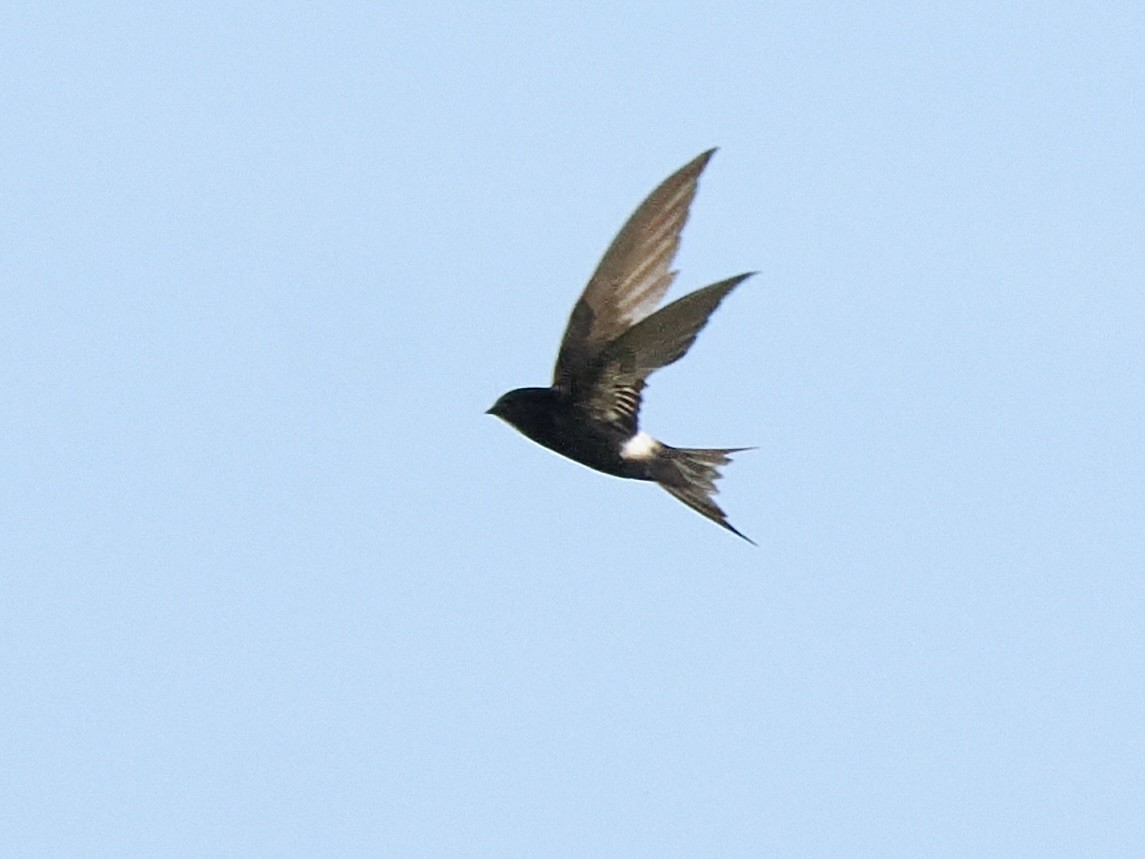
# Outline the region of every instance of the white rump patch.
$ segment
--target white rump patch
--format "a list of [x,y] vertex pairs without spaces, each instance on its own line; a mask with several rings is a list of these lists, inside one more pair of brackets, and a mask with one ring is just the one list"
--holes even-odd
[[621,458],[630,460],[649,459],[662,447],[659,442],[646,433],[639,432],[626,441],[621,450]]

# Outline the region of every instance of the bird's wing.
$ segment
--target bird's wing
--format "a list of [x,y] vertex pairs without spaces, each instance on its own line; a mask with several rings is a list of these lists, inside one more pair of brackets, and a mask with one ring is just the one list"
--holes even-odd
[[752,274],[745,273],[700,289],[673,302],[641,320],[605,347],[591,372],[582,374],[583,382],[574,392],[574,400],[589,411],[592,418],[612,424],[628,434],[637,432],[641,395],[647,376],[657,369],[677,361],[687,352],[715,309],[731,290]]
[[633,213],[608,248],[573,309],[561,343],[554,373],[554,386],[570,388],[579,376],[592,368],[601,349],[653,311],[672,283],[675,273],[670,267],[679,245],[679,238],[696,191],[699,177],[715,149],[702,154],[664,180]]
[[605,355],[632,356],[633,373],[642,379],[657,369],[675,362],[685,355],[716,308],[731,291],[754,273],[750,271],[697,290],[665,306],[636,324],[606,347]]
[[637,373],[635,356],[630,352],[613,354],[599,364],[596,372],[587,378],[588,383],[577,387],[574,402],[586,411],[592,421],[610,424],[628,438],[638,431],[638,417],[641,404],[641,393],[645,385],[644,378]]

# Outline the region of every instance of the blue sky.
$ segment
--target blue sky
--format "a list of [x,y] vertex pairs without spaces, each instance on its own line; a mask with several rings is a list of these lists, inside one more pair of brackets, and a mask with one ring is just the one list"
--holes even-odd
[[[9,855],[538,856],[1136,856],[1145,850],[1145,467],[1145,112],[1145,16],[1139,4],[421,4],[98,4],[11,5],[1,12],[0,431],[0,830]],[[547,382],[568,311],[609,240],[641,198],[674,169],[711,146],[722,147],[704,174],[683,242],[674,296],[746,269],[760,272],[725,302],[686,359],[652,377],[642,426],[677,446],[758,445],[727,469],[720,501],[756,550],[649,486],[608,478],[552,455],[482,413],[504,389]]]

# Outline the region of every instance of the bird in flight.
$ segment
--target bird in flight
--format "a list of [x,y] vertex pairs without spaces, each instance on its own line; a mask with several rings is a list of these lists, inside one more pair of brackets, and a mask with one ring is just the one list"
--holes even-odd
[[696,449],[672,447],[639,430],[638,415],[648,375],[676,361],[687,352],[719,303],[753,272],[741,274],[700,289],[657,309],[678,272],[670,269],[700,176],[715,150],[700,155],[667,178],[636,209],[609,246],[572,311],[559,350],[551,386],[518,388],[502,395],[487,412],[502,419],[533,441],[591,468],[619,477],[655,482],[680,501],[748,542],[754,542],[731,525],[714,499],[720,466],[728,464],[731,454],[750,448]]

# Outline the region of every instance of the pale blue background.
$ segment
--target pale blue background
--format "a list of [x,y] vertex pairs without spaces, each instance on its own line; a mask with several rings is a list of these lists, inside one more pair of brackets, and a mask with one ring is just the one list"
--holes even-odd
[[[1145,856],[1145,50],[1141,3],[418,4],[8,4],[0,15],[0,282],[0,853],[11,856]],[[624,216],[670,171],[717,144],[684,238],[676,294],[746,269],[761,272],[723,305],[687,359],[651,380],[644,427],[676,445],[759,445],[728,469],[721,501],[759,550],[728,535],[652,487],[609,479],[545,452],[482,412],[506,388],[546,382],[569,308]]]

